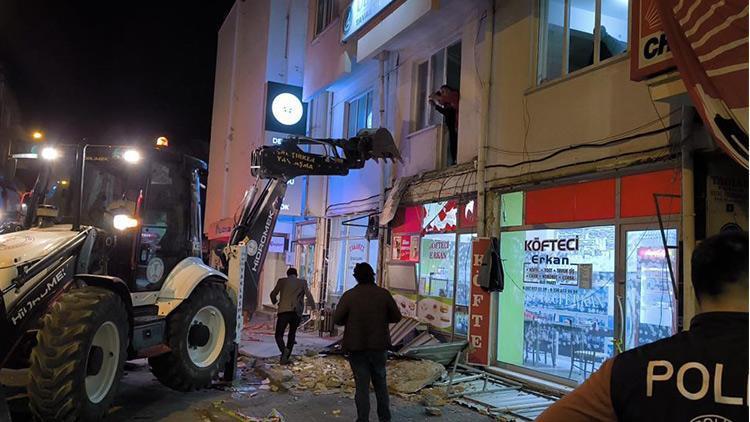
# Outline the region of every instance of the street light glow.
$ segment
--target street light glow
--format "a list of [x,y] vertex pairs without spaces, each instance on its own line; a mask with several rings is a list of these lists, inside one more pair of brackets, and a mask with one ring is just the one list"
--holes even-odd
[[40,131],[36,131],[32,133],[32,138],[36,140],[40,140],[43,139],[44,136],[42,132]]
[[55,160],[60,157],[60,153],[56,148],[52,147],[46,147],[42,149],[41,153],[41,157],[45,160]]
[[133,164],[138,163],[142,158],[142,157],[139,151],[134,149],[128,149],[123,153],[122,158],[127,162]]

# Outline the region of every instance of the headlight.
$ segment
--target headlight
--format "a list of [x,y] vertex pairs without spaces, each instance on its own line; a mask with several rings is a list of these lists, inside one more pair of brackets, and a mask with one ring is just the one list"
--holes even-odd
[[42,149],[41,153],[41,157],[46,160],[55,160],[60,157],[60,153],[56,148],[52,147],[46,147]]
[[134,149],[127,149],[122,155],[123,160],[124,160],[129,163],[133,164],[138,163],[141,159],[142,157],[139,151]]
[[119,214],[114,216],[113,221],[113,225],[115,229],[122,231],[139,226],[138,225],[138,220],[135,219],[125,214]]

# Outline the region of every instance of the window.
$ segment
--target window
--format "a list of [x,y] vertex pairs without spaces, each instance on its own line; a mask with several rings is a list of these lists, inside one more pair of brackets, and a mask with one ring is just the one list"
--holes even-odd
[[415,130],[420,130],[428,126],[440,124],[443,116],[429,105],[429,95],[439,90],[442,85],[447,85],[457,90],[460,88],[461,43],[458,42],[433,54],[429,59],[417,65],[416,74],[416,88]]
[[369,92],[352,101],[347,103],[348,113],[347,135],[351,137],[355,136],[359,130],[372,127],[372,111],[373,103],[372,92]]
[[316,30],[315,34],[316,36],[325,30],[330,24],[336,16],[336,12],[335,8],[336,2],[333,0],[318,0],[317,4],[316,25]]
[[625,52],[628,41],[628,0],[540,0],[539,54],[538,61],[538,82],[542,83],[584,68]]

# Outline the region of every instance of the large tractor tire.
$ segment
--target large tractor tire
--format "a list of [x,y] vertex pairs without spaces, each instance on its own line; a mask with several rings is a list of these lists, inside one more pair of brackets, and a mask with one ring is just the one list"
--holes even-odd
[[94,421],[103,419],[113,400],[122,374],[128,343],[128,315],[123,301],[112,291],[95,287],[82,287],[64,293],[52,306],[44,318],[42,326],[37,335],[37,344],[32,350],[28,391],[30,408],[35,418],[44,421]]
[[209,386],[227,360],[234,336],[236,321],[235,308],[223,284],[212,282],[204,282],[195,288],[191,295],[167,317],[167,342],[171,351],[165,354],[150,358],[149,362],[153,373],[162,384],[178,391],[191,391]]

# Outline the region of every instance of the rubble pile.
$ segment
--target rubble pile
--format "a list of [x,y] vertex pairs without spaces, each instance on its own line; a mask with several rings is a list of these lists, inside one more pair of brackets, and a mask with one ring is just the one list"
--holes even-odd
[[[348,361],[342,356],[334,355],[332,356],[303,356],[296,358],[292,365],[285,367],[277,365],[265,365],[257,369],[260,374],[269,380],[270,384],[283,392],[291,389],[312,391],[317,394],[330,394],[338,392],[349,395],[353,394],[355,384]],[[388,384],[392,394],[413,394],[430,385],[445,375],[445,369],[442,365],[435,362],[424,360],[389,360],[387,364]]]

